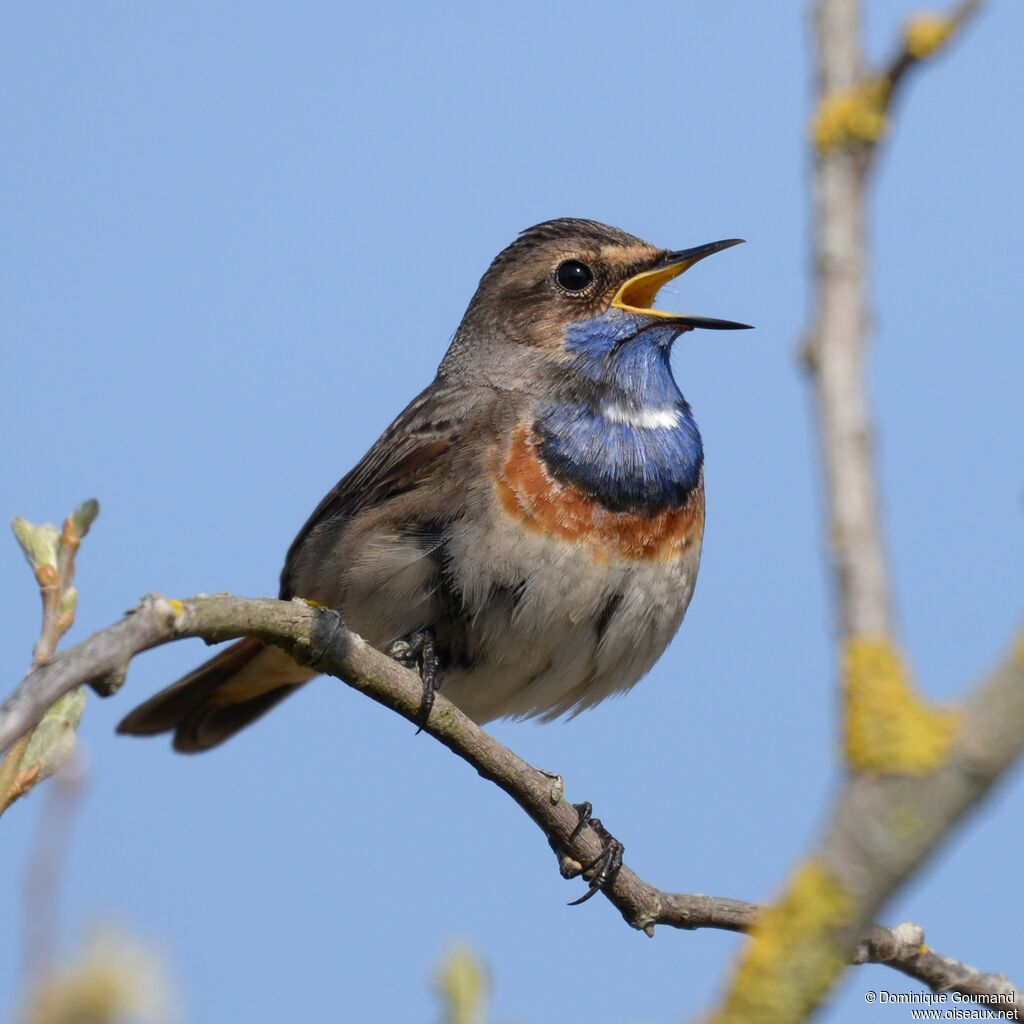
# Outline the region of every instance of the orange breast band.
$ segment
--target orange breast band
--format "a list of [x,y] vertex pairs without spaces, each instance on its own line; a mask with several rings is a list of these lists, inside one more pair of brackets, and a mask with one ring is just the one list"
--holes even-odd
[[601,559],[674,560],[702,539],[704,516],[704,496],[702,483],[692,491],[683,507],[666,509],[650,515],[611,511],[574,485],[560,483],[551,476],[538,449],[536,439],[522,426],[515,433],[509,453],[496,478],[497,492],[505,512],[533,532],[557,536],[567,541],[585,543],[593,549],[593,554]]

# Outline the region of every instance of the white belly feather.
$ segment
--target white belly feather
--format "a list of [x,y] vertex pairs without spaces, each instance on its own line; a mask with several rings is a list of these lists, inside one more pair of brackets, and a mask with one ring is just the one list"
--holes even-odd
[[[503,716],[553,718],[566,712],[576,713],[634,685],[650,669],[677,631],[692,595],[700,559],[700,537],[673,561],[620,559],[599,562],[590,557],[586,545],[501,522],[501,529],[480,520],[473,524],[459,524],[450,542],[450,565],[458,567],[457,581],[469,616],[469,667],[452,666],[443,677],[442,692],[479,723]],[[511,579],[523,581],[514,607],[503,584]],[[601,631],[597,630],[603,614],[608,618]]]

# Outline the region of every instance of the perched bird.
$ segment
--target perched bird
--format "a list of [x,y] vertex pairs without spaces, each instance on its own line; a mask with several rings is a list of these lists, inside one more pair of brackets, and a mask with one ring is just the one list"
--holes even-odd
[[[587,220],[559,219],[529,228],[497,256],[483,277],[434,379],[317,507],[290,547],[281,577],[280,597],[309,599],[337,610],[347,625],[383,651],[420,666],[425,684],[423,715],[428,716],[435,685],[477,723],[503,716],[551,718],[580,711],[633,686],[661,655],[683,620],[697,577],[704,524],[703,453],[699,429],[670,369],[670,350],[677,336],[694,328],[733,329],[748,325],[652,309],[659,288],[703,258],[741,241],[730,239],[678,251],[660,249],[617,229]],[[192,753],[214,747],[262,715],[316,674],[273,647],[245,638],[129,713],[118,731],[142,736],[173,731],[175,750]]]

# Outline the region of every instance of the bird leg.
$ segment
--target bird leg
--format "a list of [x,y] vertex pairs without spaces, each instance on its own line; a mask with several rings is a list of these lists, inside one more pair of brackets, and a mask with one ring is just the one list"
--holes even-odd
[[435,692],[440,688],[440,658],[433,629],[427,628],[416,632],[391,644],[386,653],[391,657],[407,667],[419,669],[423,686],[423,696],[416,720],[419,725],[418,734],[427,722],[434,703]]
[[624,845],[607,830],[599,819],[592,816],[592,806],[589,801],[574,805],[578,815],[578,822],[569,838],[569,843],[573,842],[587,826],[594,830],[605,846],[599,855],[589,863],[581,866],[570,858],[559,856],[560,870],[563,876],[568,879],[583,875],[588,881],[588,888],[584,895],[568,904],[570,906],[577,906],[588,900],[596,893],[604,890],[613,883],[623,863]]

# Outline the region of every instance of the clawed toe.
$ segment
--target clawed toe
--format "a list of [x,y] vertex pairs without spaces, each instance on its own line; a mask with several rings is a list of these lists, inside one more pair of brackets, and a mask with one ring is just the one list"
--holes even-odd
[[388,656],[397,661],[405,667],[410,668],[418,667],[419,659],[419,651],[411,640],[401,639],[392,643],[385,652]]
[[408,668],[419,668],[423,686],[423,693],[420,707],[416,717],[419,733],[427,723],[434,703],[435,694],[440,685],[440,660],[433,631],[429,629],[425,629],[393,642],[386,651],[388,655]]
[[599,819],[592,816],[592,806],[588,801],[574,805],[579,817],[578,823],[570,835],[570,844],[580,835],[584,828],[588,826],[596,832],[604,845],[601,853],[591,862],[578,868],[567,870],[563,861],[562,870],[563,876],[568,878],[581,875],[588,880],[588,890],[579,898],[570,902],[568,906],[577,906],[587,901],[599,891],[603,891],[613,883],[623,864],[624,845],[607,830]]

